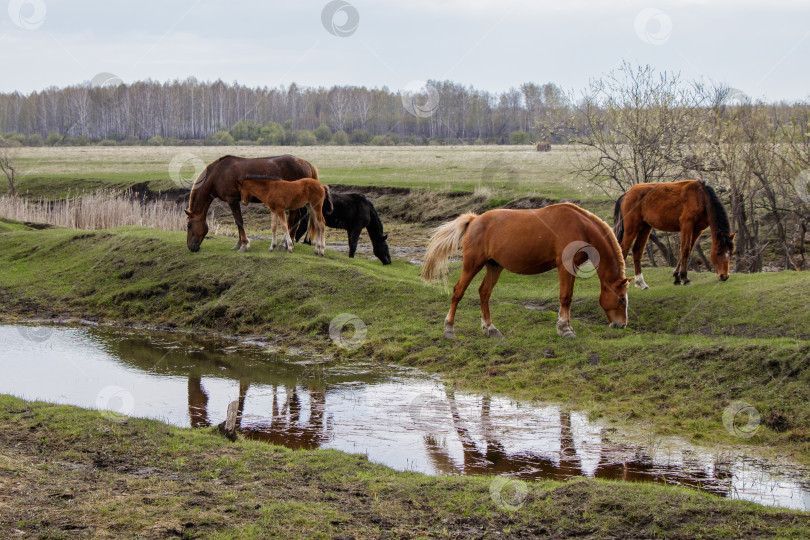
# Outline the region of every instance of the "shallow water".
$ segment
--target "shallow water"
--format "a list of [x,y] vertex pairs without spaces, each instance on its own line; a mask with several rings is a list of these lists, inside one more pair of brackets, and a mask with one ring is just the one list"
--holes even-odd
[[437,378],[411,369],[367,363],[323,362],[279,356],[224,341],[193,340],[185,336],[129,330],[43,326],[0,326],[1,393],[100,410],[112,422],[129,416],[153,418],[182,427],[205,427],[224,422],[228,405],[233,401],[239,402],[239,429],[244,436],[296,448],[330,448],[367,455],[370,460],[398,469],[434,474],[502,474],[526,479],[547,478],[560,480],[580,476],[675,484],[768,505],[810,510],[810,471],[795,465],[751,458],[733,449],[707,450],[672,439],[645,440],[591,423],[586,414],[556,405],[538,405],[453,390]]

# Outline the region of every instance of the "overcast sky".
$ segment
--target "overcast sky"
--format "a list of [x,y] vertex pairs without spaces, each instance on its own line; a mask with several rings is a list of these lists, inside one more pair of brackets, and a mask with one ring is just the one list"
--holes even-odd
[[583,90],[589,80],[616,68],[623,59],[681,73],[686,78],[722,82],[753,97],[771,100],[804,100],[810,98],[810,0],[734,1],[730,0],[663,2],[594,0],[554,1],[502,0],[369,0],[297,1],[147,0],[122,3],[108,0],[3,0],[9,9],[0,11],[0,91],[30,91],[91,81],[99,72],[113,73],[125,82],[148,79],[165,81],[193,76],[201,80],[221,80],[254,86],[303,85],[309,86],[356,85],[402,89],[413,82],[431,79],[448,80],[492,91],[502,91],[525,82],[554,82],[566,90]]

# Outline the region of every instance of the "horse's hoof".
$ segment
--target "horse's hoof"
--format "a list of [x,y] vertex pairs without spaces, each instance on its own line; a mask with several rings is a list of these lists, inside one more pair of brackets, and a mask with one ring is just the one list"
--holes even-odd
[[236,250],[240,248],[241,246],[241,242],[237,242],[232,248],[229,249],[234,250]]
[[681,285],[681,281],[678,279],[676,279],[673,284],[674,285]]
[[645,284],[640,287],[641,290],[648,290],[650,288],[649,285],[648,285]]
[[573,329],[569,328],[565,330],[564,330],[561,336],[564,339],[576,338],[576,335]]
[[454,330],[444,330],[443,334],[446,339],[455,339],[456,336],[455,335]]
[[686,279],[681,283],[685,286],[690,284],[691,282],[691,280]]
[[247,252],[248,250],[247,246],[243,245],[238,250],[238,252]]
[[487,330],[487,336],[490,338],[502,338],[503,336],[501,332],[496,328],[492,327]]

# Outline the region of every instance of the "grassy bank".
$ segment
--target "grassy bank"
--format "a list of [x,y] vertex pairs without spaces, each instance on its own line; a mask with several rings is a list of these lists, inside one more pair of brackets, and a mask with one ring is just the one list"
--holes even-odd
[[[297,246],[293,254],[265,252],[270,242],[255,241],[249,254],[231,252],[232,239],[208,238],[199,254],[187,252],[184,234],[136,228],[84,232],[59,229],[35,230],[11,221],[0,225],[0,308],[5,318],[67,315],[121,323],[134,323],[262,337],[282,345],[315,347],[333,354],[395,362],[442,373],[446,379],[465,388],[531,400],[558,401],[585,408],[614,422],[643,421],[654,434],[681,434],[696,441],[756,445],[802,461],[810,462],[810,345],[808,341],[810,276],[803,273],[736,275],[722,284],[711,274],[695,274],[690,287],[673,287],[666,269],[644,271],[652,290],[630,292],[630,328],[624,331],[609,329],[597,301],[597,278],[577,281],[572,314],[579,339],[562,341],[555,332],[558,289],[556,272],[528,278],[505,273],[493,295],[493,320],[507,338],[488,340],[480,333],[477,282],[471,286],[457,313],[456,341],[441,338],[442,322],[450,301],[440,286],[425,286],[418,278],[418,268],[402,260],[384,268],[377,260],[351,259],[330,251],[323,260],[313,256],[308,246]],[[723,411],[733,401],[749,402],[761,415],[761,425],[751,439],[734,438],[722,424]],[[329,323],[342,313],[353,313],[368,326],[363,345],[352,352],[335,346],[328,336]]]
[[111,418],[92,411],[0,397],[0,535],[56,538],[88,535],[93,537],[186,538],[411,538],[415,537],[472,538],[545,536],[632,537],[806,537],[810,532],[806,514],[760,507],[751,503],[731,501],[680,488],[590,480],[527,482],[525,494],[508,485],[500,492],[488,477],[428,477],[413,473],[400,473],[368,462],[364,457],[330,450],[295,451],[258,442],[242,441],[231,443],[211,430],[178,429],[150,420]]

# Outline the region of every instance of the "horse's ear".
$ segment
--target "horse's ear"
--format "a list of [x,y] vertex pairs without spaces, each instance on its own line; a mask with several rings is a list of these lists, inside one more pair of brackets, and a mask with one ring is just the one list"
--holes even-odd
[[184,210],[184,211],[187,216],[187,217],[191,218],[192,217],[192,213],[188,210]]
[[618,286],[619,287],[624,286],[622,285],[629,284],[634,278],[635,277],[630,277],[628,278],[624,278],[624,279],[619,281]]
[[736,235],[736,233],[733,233],[729,235],[729,239],[732,241],[733,241]]
[[385,240],[387,240],[388,235],[386,234],[384,235],[383,235],[382,239]]

